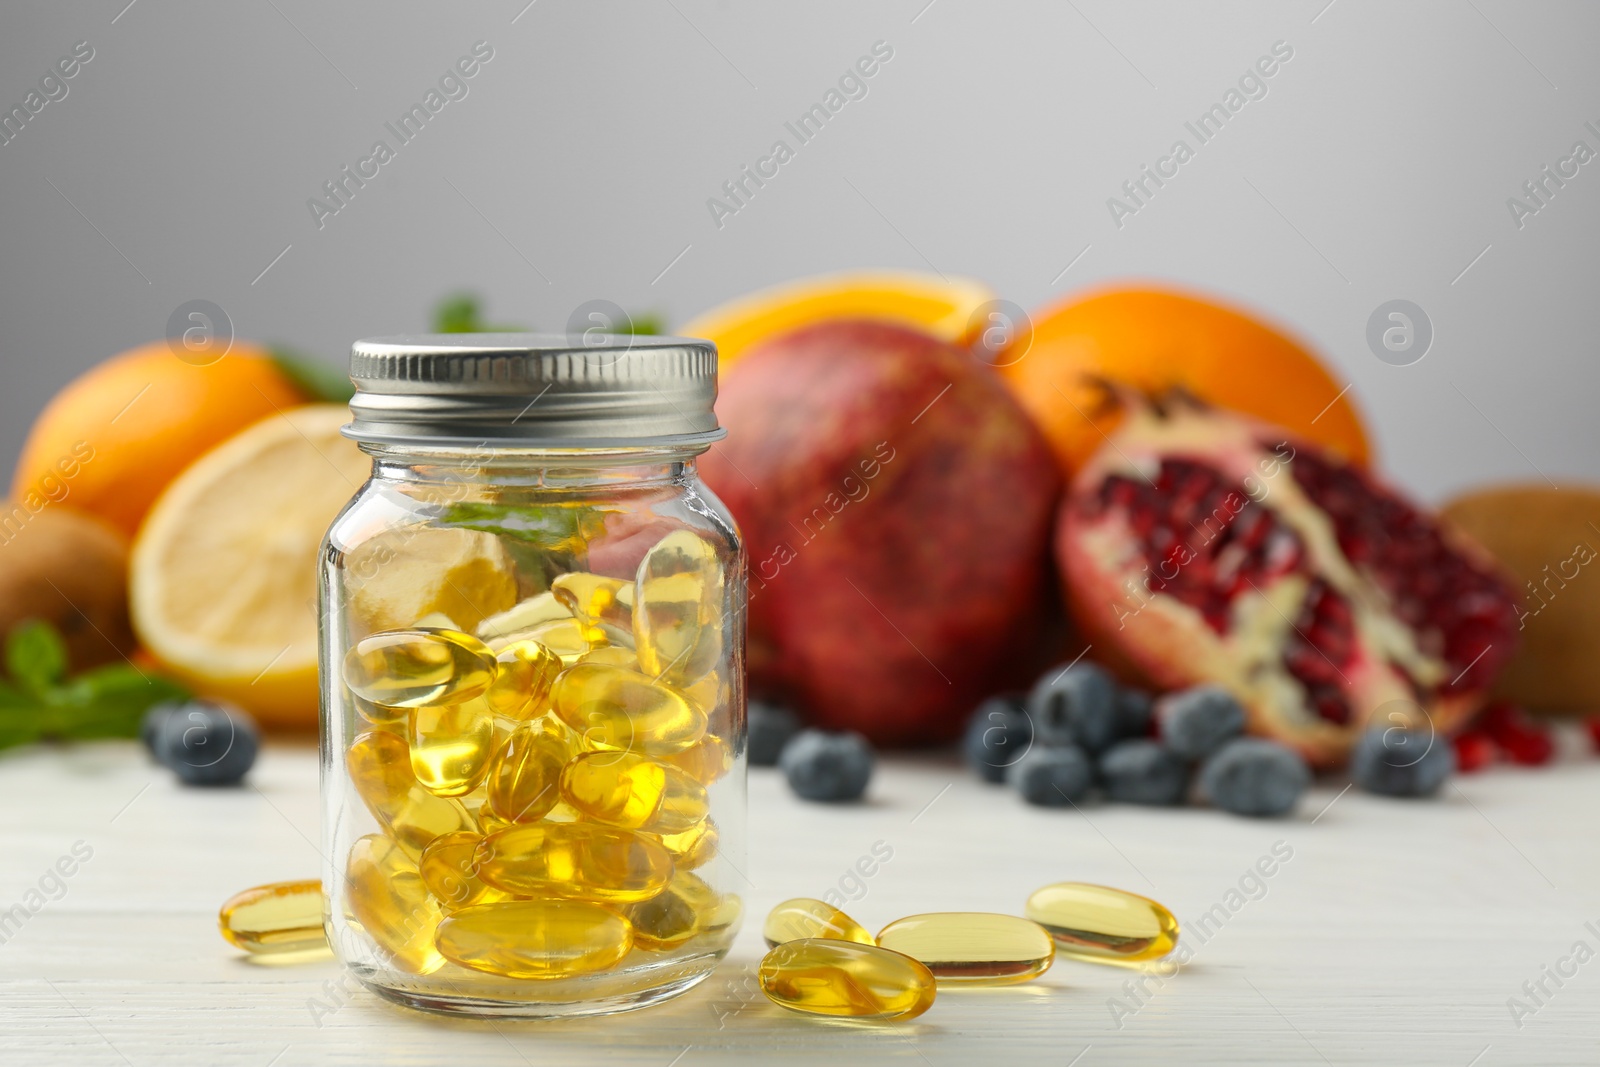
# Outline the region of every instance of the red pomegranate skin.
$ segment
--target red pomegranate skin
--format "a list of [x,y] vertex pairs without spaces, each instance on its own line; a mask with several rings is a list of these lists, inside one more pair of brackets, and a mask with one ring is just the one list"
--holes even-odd
[[[1410,726],[1453,734],[1482,703],[1493,677],[1515,648],[1516,604],[1488,553],[1367,473],[1347,468],[1286,431],[1228,412],[1177,405],[1167,412],[1139,408],[1077,475],[1062,503],[1055,543],[1070,609],[1094,656],[1126,678],[1162,691],[1208,682],[1229,687],[1246,707],[1252,732],[1281,739],[1319,766],[1339,765],[1362,730],[1404,717]],[[1350,556],[1328,504],[1348,518],[1393,516],[1379,537],[1412,529],[1417,535],[1369,559]],[[1441,652],[1405,612],[1425,599],[1424,607],[1458,608]],[[1174,468],[1196,486],[1191,510],[1177,514],[1178,491],[1161,488]],[[1301,486],[1299,476],[1315,472],[1351,483],[1343,489]],[[1329,675],[1320,691],[1331,705],[1319,711],[1317,688],[1302,684],[1299,672]],[[1152,572],[1149,543],[1170,537],[1172,550]],[[1234,554],[1238,571],[1223,571],[1224,556],[1248,545],[1250,552]],[[1213,537],[1212,520],[1230,513],[1223,536]]]
[[966,351],[914,330],[874,321],[832,320],[780,335],[743,355],[723,379],[716,412],[729,434],[701,460],[701,474],[739,521],[749,552],[749,666],[753,692],[794,703],[810,722],[824,728],[857,730],[881,746],[941,743],[957,733],[974,704],[989,692],[998,669],[1030,635],[1052,581],[1048,542],[1061,480],[1044,439],[991,370]]

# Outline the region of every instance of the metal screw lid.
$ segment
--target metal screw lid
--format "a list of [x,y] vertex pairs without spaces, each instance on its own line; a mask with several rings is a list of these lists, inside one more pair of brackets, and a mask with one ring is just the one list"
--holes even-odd
[[349,374],[357,391],[349,403],[354,419],[343,431],[356,441],[406,445],[500,444],[506,447],[705,447],[726,435],[715,418],[717,355],[712,342],[692,338],[585,334],[581,337],[529,334],[417,334],[362,339],[353,344]]

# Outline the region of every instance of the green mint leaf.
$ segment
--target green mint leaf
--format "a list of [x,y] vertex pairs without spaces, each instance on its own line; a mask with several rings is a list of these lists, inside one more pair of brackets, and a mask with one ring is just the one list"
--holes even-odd
[[354,386],[345,372],[333,365],[284,346],[271,346],[272,359],[282,374],[313,400],[331,403],[346,403],[354,395]]
[[618,325],[614,332],[633,336],[660,335],[665,333],[665,320],[660,314],[652,312],[630,317],[628,321]]
[[56,736],[75,739],[137,736],[144,713],[157,703],[185,701],[191,695],[184,687],[163,676],[124,663],[108,665],[83,672],[57,691],[48,716],[49,732]]
[[15,626],[6,637],[5,658],[7,672],[12,680],[28,692],[36,696],[41,696],[57,685],[65,675],[67,666],[67,652],[59,633],[49,623],[42,620],[30,619]]
[[484,324],[480,300],[474,294],[459,294],[444,299],[436,308],[434,316],[434,331],[440,333],[526,332],[526,327],[508,324]]
[[603,532],[603,514],[595,508],[551,505],[547,506],[461,503],[447,507],[441,517],[441,524],[493,533],[509,539],[557,549],[583,550],[589,540]]

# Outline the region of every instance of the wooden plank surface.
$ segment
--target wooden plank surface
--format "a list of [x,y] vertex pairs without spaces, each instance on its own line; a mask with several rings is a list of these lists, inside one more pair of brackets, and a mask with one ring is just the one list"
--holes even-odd
[[[1501,770],[1457,780],[1437,802],[1385,801],[1322,783],[1290,821],[1252,821],[1201,810],[1154,811],[1118,806],[1040,812],[939,758],[885,760],[864,807],[801,805],[770,770],[752,772],[747,923],[731,956],[708,982],[668,1005],[626,1015],[549,1024],[471,1023],[407,1013],[343,982],[332,961],[277,968],[249,963],[217,936],[218,904],[243,886],[319,873],[316,754],[309,747],[269,746],[246,789],[184,790],[127,743],[33,750],[0,756],[0,912],[19,904],[0,946],[0,1063],[36,1065],[546,1064],[609,1063],[664,1067],[717,1063],[1108,1064],[1591,1064],[1600,1060],[1600,962],[1571,956],[1576,942],[1600,953],[1600,764],[1570,745],[1563,764],[1545,771]],[[1038,982],[1000,990],[945,991],[927,1015],[899,1027],[819,1022],[782,1012],[754,991],[759,917],[781,898],[839,890],[869,929],[910,912],[961,909],[1017,911],[1032,888],[1062,878],[1110,883],[1162,899],[1179,915],[1195,958],[1175,976],[1061,961]],[[851,873],[879,841],[894,853],[867,877]],[[1290,858],[1254,871],[1275,846]],[[1530,1010],[1514,1020],[1511,997]]]

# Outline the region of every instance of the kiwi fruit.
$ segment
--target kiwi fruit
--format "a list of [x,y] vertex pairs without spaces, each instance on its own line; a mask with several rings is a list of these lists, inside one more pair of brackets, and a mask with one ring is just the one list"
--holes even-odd
[[1494,686],[1493,694],[1540,711],[1600,713],[1600,655],[1596,655],[1596,640],[1600,633],[1600,487],[1552,488],[1543,484],[1519,484],[1480,489],[1456,498],[1442,509],[1445,517],[1491,551],[1514,582],[1513,593],[1520,599],[1521,625],[1518,650]]
[[66,644],[70,669],[74,672],[124,658],[138,646],[129,621],[127,590],[128,546],[120,534],[98,520],[54,503],[32,512],[24,503],[9,499],[0,503],[0,635],[8,634],[14,626],[28,619],[44,620],[58,629]]

